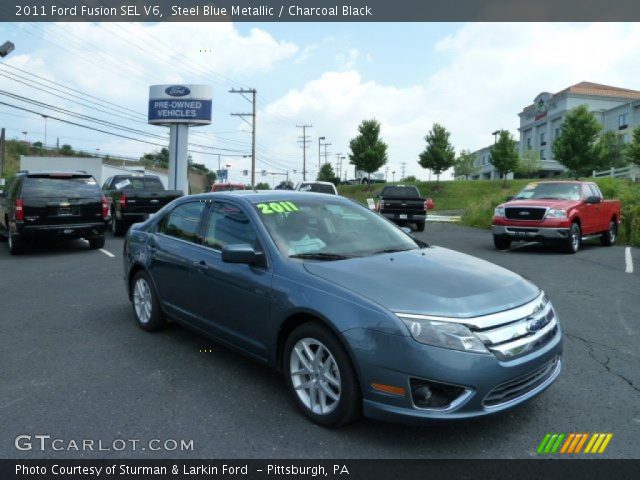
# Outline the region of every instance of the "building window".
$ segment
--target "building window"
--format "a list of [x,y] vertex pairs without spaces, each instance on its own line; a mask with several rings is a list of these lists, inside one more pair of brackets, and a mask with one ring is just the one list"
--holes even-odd
[[556,127],[555,129],[554,138],[556,139],[560,136],[561,132],[561,128],[560,127]]
[[546,136],[545,132],[541,132],[540,137],[540,146],[542,146],[546,145]]
[[545,149],[540,149],[540,159],[542,160],[546,160],[545,153]]
[[622,144],[627,144],[629,141],[629,136],[628,134],[624,134],[621,136],[621,140]]
[[624,114],[619,115],[619,129],[623,129],[628,127],[628,113],[624,113]]
[[529,138],[528,136],[526,144],[527,145],[527,149],[531,150],[532,146],[531,141],[532,140],[530,136]]

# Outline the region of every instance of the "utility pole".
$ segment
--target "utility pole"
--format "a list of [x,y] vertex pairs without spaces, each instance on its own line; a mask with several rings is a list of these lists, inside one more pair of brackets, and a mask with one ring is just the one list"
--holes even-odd
[[[252,103],[252,113],[231,113],[232,116],[237,116],[251,126],[252,130],[252,154],[251,183],[253,188],[255,185],[255,176],[256,154],[255,146],[256,126],[256,88],[250,89],[231,89],[228,93],[235,93],[239,94],[248,101]],[[251,117],[253,121],[248,122],[245,117]],[[244,94],[250,94],[252,95],[251,99]]]
[[321,164],[321,140],[325,140],[327,138],[324,136],[320,137],[318,137],[318,170],[320,170]]
[[311,141],[308,137],[306,130],[308,128],[312,128],[312,125],[302,124],[304,125],[297,125],[296,128],[302,128],[303,133],[301,139],[297,142],[302,144],[303,154],[303,181],[307,180],[306,179],[306,151],[308,143]]
[[330,143],[323,143],[324,148],[324,152],[323,157],[324,155],[324,162],[322,163],[326,164],[328,160],[327,159],[328,157],[327,146],[333,145]]
[[401,165],[401,169],[402,173],[401,180],[405,178],[405,176],[406,162],[402,162]]
[[0,133],[0,177],[2,177],[3,173],[4,164],[5,156],[5,129],[6,128],[2,127]]

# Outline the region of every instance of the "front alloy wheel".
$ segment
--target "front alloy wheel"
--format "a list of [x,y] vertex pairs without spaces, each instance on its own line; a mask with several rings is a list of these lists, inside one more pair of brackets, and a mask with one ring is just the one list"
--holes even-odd
[[290,364],[291,381],[298,396],[303,405],[314,413],[320,415],[326,415],[334,411],[339,402],[341,393],[341,380],[339,368],[333,356],[324,344],[314,338],[303,338],[296,343],[291,353]]
[[362,402],[359,383],[351,360],[341,341],[333,332],[323,325],[312,321],[298,326],[287,338],[283,353],[283,368],[288,386],[302,413],[314,422],[325,427],[340,427],[356,419],[360,413]]
[[567,253],[575,254],[579,251],[581,244],[581,236],[582,238],[581,229],[579,224],[574,222],[572,224],[569,232],[569,236],[566,242],[565,247]]

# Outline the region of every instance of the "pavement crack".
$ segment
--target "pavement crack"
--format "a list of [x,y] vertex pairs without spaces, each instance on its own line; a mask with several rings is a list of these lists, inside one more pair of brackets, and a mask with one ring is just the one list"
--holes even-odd
[[564,333],[570,339],[579,340],[587,346],[589,356],[604,368],[608,372],[621,379],[637,392],[640,393],[640,387],[635,385],[630,379],[619,373],[613,370],[610,366],[611,357],[605,354],[606,360],[602,360],[596,356],[594,349],[594,345],[597,345],[612,349],[612,347],[589,340],[574,334]]

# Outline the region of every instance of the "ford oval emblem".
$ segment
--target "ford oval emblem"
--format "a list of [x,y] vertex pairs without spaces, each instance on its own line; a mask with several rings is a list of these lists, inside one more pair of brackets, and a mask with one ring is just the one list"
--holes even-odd
[[190,94],[190,90],[188,87],[184,86],[176,85],[172,85],[174,86],[170,86],[165,89],[165,93],[170,96],[177,97],[182,97]]

